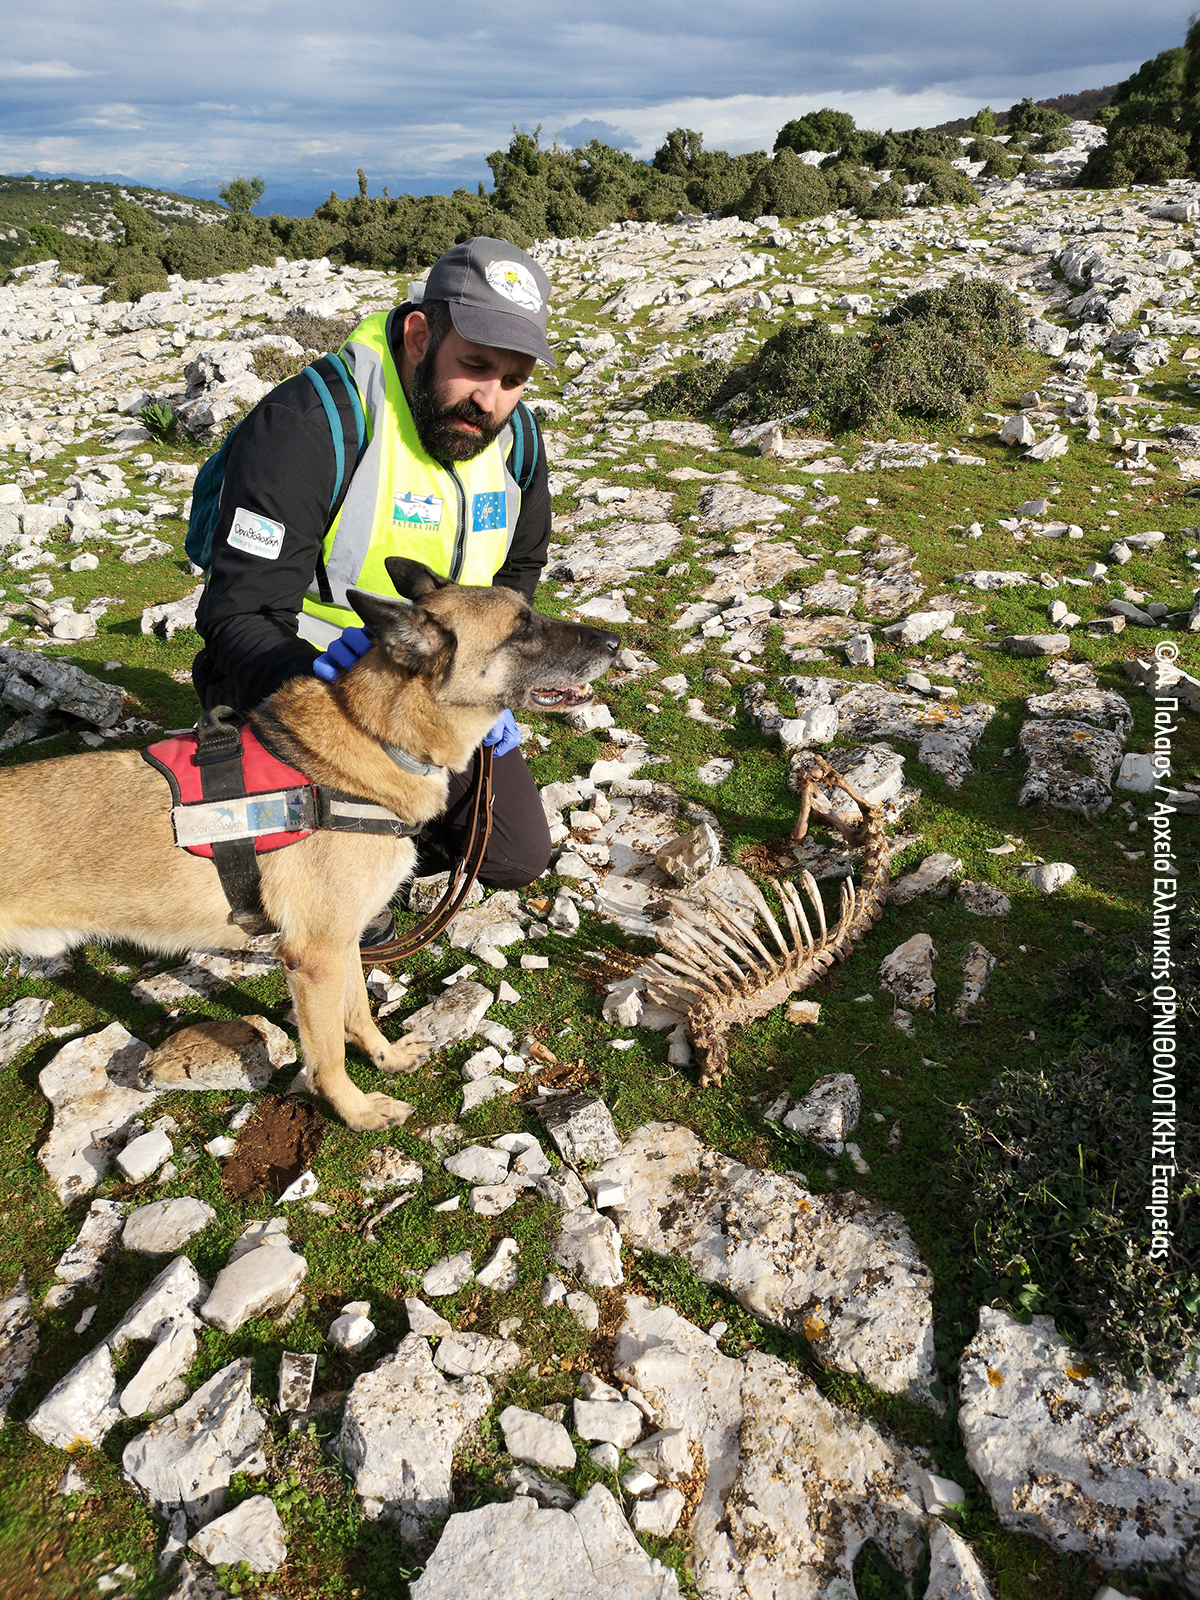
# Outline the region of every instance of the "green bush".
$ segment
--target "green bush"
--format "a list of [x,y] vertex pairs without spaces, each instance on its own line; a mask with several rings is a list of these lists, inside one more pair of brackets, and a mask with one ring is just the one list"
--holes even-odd
[[1001,153],[987,158],[981,175],[986,178],[997,178],[1008,180],[1015,176],[1020,169],[1020,162]]
[[1061,113],[1035,104],[1030,97],[1026,97],[1009,109],[1005,131],[1012,135],[1038,135],[1052,133],[1068,124],[1070,119]]
[[1067,148],[1071,141],[1066,133],[1060,131],[1047,133],[1033,139],[1029,146],[1029,150],[1036,155],[1053,154]]
[[878,170],[902,168],[909,170],[915,162],[947,162],[960,157],[962,150],[957,140],[937,131],[917,128],[896,133],[891,130],[880,136],[857,157]]
[[[1059,968],[1045,1004],[1045,1027],[1075,1041],[1071,1054],[1042,1071],[1010,1066],[975,1106],[961,1108],[950,1200],[972,1213],[978,1291],[984,1300],[999,1299],[1018,1315],[1049,1312],[1067,1336],[1131,1374],[1167,1371],[1200,1335],[1200,1121],[1191,1102],[1195,1083],[1182,1079],[1175,1156],[1171,1253],[1162,1264],[1146,1259],[1144,1208],[1148,1191],[1150,967],[1147,941],[1134,936],[1107,950],[1095,947]],[[1194,1062],[1200,1055],[1200,895],[1181,900],[1173,931],[1174,982],[1181,1004],[1175,1026],[1179,1062]]]
[[158,402],[149,404],[142,408],[139,414],[141,420],[149,432],[161,440],[168,441],[174,437],[177,425],[177,420],[174,412],[168,404]]
[[656,171],[681,183],[687,204],[708,213],[734,208],[746,192],[755,175],[769,160],[763,151],[732,157],[723,151],[704,151],[702,135],[693,130],[680,128],[671,131],[655,154],[652,165]]
[[986,137],[995,134],[998,130],[996,119],[991,108],[985,106],[979,110],[971,120],[970,125],[970,130],[979,136]]
[[857,425],[870,404],[870,350],[865,340],[852,335],[834,335],[825,322],[802,323],[792,320],[766,341],[749,368],[749,384],[732,409],[740,415],[761,420],[811,407],[810,424],[838,431]]
[[827,107],[784,124],[774,143],[774,153],[786,148],[798,153],[810,151],[840,151],[856,130],[854,117]]
[[801,220],[821,215],[834,207],[833,191],[822,172],[802,162],[791,149],[783,149],[759,169],[735,209],[738,216],[747,221],[764,214]]
[[1168,178],[1183,176],[1188,168],[1188,147],[1184,137],[1165,127],[1150,123],[1122,127],[1115,123],[1107,145],[1092,152],[1075,183],[1076,188],[1124,188],[1134,184],[1163,184]]
[[1023,348],[1022,306],[1010,292],[990,281],[959,279],[945,288],[918,292],[894,308],[869,336],[835,335],[824,322],[789,321],[765,343],[750,364],[729,368],[722,364],[689,369],[659,383],[645,398],[647,408],[699,416],[728,402],[728,416],[761,420],[807,410],[811,424],[837,433],[881,430],[906,417],[939,421],[956,420],[1012,376]]
[[865,220],[895,220],[903,214],[903,191],[901,185],[894,179],[889,179],[875,187],[870,198],[858,207],[858,216]]
[[861,208],[870,202],[874,192],[870,177],[863,169],[839,158],[828,164],[823,163],[820,170],[830,188],[834,209],[851,208],[862,214]]
[[745,381],[745,367],[732,367],[728,361],[716,360],[689,366],[658,381],[644,397],[642,403],[647,409],[666,415],[702,416],[710,413],[733,395],[739,392]]
[[1163,1374],[1200,1334],[1194,1309],[1200,1305],[1200,1234],[1195,1203],[1200,1196],[1200,1151],[1194,1128],[1186,1130],[1176,1150],[1178,1215],[1173,1256],[1163,1263],[1149,1262],[1142,1244],[1149,1173],[1145,1074],[1131,1048],[1080,1050],[1043,1072],[1009,1066],[975,1107],[960,1106],[955,1167],[957,1201],[970,1206],[978,1288],[983,1299],[1000,1302],[1024,1320],[1036,1312],[1052,1314],[1061,1332],[1089,1353],[1109,1359],[1131,1376],[1147,1371]]
[[908,182],[925,184],[926,188],[921,197],[922,204],[938,203],[968,206],[980,203],[980,196],[964,172],[951,166],[947,159],[927,157],[914,157],[903,163]]

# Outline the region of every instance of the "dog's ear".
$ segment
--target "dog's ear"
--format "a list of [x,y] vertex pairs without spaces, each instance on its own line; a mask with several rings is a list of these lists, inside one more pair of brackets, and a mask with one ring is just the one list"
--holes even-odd
[[375,643],[381,646],[396,664],[418,674],[430,674],[456,645],[455,635],[421,607],[387,599],[367,591],[348,589],[347,601],[369,630]]
[[385,559],[385,568],[399,595],[416,604],[438,589],[451,586],[450,580],[437,575],[426,565],[411,559],[393,556]]

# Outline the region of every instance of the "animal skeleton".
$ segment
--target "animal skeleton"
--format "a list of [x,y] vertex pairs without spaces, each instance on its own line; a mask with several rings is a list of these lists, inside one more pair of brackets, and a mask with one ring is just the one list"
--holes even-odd
[[[750,879],[739,873],[740,885],[777,948],[776,955],[755,933],[755,918],[700,886],[706,910],[674,897],[668,901],[675,915],[657,934],[662,950],[647,971],[647,993],[655,1002],[683,1013],[701,1065],[700,1085],[720,1084],[728,1064],[728,1034],[732,1027],[759,1019],[793,994],[821,980],[835,962],[843,960],[883,913],[889,881],[890,849],[880,808],[869,804],[828,762],[812,753],[801,785],[801,809],[791,835],[797,842],[805,837],[811,812],[840,832],[852,846],[863,848],[861,885],[857,894],[850,878],[842,881],[839,920],[830,929],[815,878],[806,869],[799,878],[814,914],[818,933],[813,933],[801,895],[791,881],[769,880],[778,895],[791,937],[784,934],[763,895]],[[863,820],[857,827],[815,802],[818,781],[842,790],[859,806]]]

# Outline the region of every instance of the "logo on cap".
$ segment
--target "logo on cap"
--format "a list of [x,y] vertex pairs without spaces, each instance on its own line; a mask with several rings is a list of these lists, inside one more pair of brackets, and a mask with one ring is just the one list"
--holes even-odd
[[542,309],[542,298],[535,279],[528,269],[520,263],[512,260],[498,260],[489,263],[485,269],[487,281],[494,291],[526,310],[536,313]]

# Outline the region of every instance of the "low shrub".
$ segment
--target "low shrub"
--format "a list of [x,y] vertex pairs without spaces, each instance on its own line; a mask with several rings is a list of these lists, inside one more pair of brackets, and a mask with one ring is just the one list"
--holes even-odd
[[737,215],[747,221],[764,214],[801,220],[821,215],[834,207],[834,191],[821,171],[802,162],[792,150],[784,148],[759,169],[735,209]]
[[867,336],[833,334],[826,322],[790,320],[768,340],[750,363],[734,367],[719,363],[688,369],[658,383],[644,398],[648,409],[698,416],[727,404],[729,417],[761,420],[806,410],[811,424],[835,433],[874,431],[894,425],[900,418],[955,421],[1014,374],[1023,350],[1022,306],[1010,292],[991,281],[958,279],[945,288],[921,291],[905,299]]
[[745,367],[734,367],[727,361],[715,360],[689,366],[658,381],[644,397],[642,403],[647,409],[669,415],[698,416],[709,414],[741,389],[745,382]]
[[1142,123],[1131,126],[1115,125],[1107,145],[1091,152],[1074,186],[1083,188],[1128,187],[1134,184],[1161,184],[1174,177],[1184,176],[1188,168],[1188,146],[1184,137],[1168,128],[1154,123]]
[[918,156],[906,161],[903,165],[907,180],[912,183],[924,183],[926,187],[921,197],[921,203],[925,205],[932,203],[960,205],[974,205],[980,203],[980,196],[964,172],[951,166],[949,159]]
[[[1164,1262],[1149,1261],[1144,1207],[1149,1192],[1150,1132],[1150,963],[1145,937],[1130,937],[1108,950],[1094,947],[1057,970],[1045,1004],[1045,1030],[1075,1041],[1071,1051],[1041,1070],[1010,1065],[975,1105],[959,1107],[951,1201],[971,1214],[977,1288],[983,1301],[998,1301],[1023,1319],[1036,1312],[1052,1314],[1061,1330],[1088,1351],[1111,1361],[1131,1376],[1148,1371],[1163,1375],[1200,1336],[1200,1129],[1191,1081],[1181,1077],[1174,1162],[1172,1248]],[[1200,894],[1181,900],[1173,931],[1174,985],[1181,1002],[1176,1024],[1177,1060],[1184,1064],[1200,1055]]]
[[854,209],[862,216],[861,208],[870,203],[874,192],[871,180],[866,171],[850,162],[838,158],[831,162],[822,164],[821,171],[831,192],[833,207],[839,209]]
[[1036,105],[1030,97],[1026,97],[1009,109],[1005,131],[1014,136],[1052,134],[1068,125],[1070,118],[1047,107]]
[[903,191],[901,186],[895,179],[889,179],[875,187],[870,198],[858,207],[858,216],[864,220],[895,220],[903,214]]

